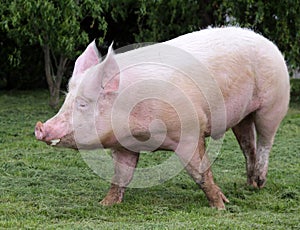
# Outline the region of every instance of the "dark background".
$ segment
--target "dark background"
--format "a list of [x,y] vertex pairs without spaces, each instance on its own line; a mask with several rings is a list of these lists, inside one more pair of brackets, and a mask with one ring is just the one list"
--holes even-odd
[[[206,0],[184,1],[175,0],[169,1],[147,1],[142,4],[143,1],[108,1],[108,6],[103,14],[108,26],[104,40],[101,44],[97,43],[100,51],[104,56],[108,47],[113,40],[115,49],[130,44],[137,42],[158,42],[168,40],[182,34],[212,26],[223,26],[228,24],[251,28],[275,42],[284,54],[291,71],[291,78],[296,73],[299,68],[300,58],[299,48],[300,44],[300,21],[299,17],[300,13],[300,1],[263,1],[259,0],[254,2],[250,0],[224,1],[217,0],[211,1]],[[5,30],[0,25],[0,89],[11,90],[20,90],[47,88],[47,83],[45,78],[43,54],[42,50],[38,44],[17,44],[14,39],[10,38]],[[83,31],[87,32],[90,40],[104,36],[103,32],[98,30],[97,26],[91,27],[92,17],[87,17],[82,20],[80,25]],[[65,72],[61,89],[64,89],[71,74],[76,57],[73,57],[68,64],[66,74]],[[299,88],[299,84],[295,81],[293,85]],[[146,12],[141,10],[146,5]],[[2,22],[6,19],[2,16]],[[96,0],[94,4],[99,4]],[[10,4],[8,2],[0,4]],[[81,47],[81,51],[86,47]]]

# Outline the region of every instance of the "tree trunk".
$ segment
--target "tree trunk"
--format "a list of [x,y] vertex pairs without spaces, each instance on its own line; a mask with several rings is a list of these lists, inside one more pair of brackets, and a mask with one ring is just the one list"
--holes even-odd
[[53,108],[57,108],[59,104],[60,89],[63,75],[65,71],[66,64],[68,59],[60,55],[60,59],[58,64],[55,63],[55,69],[57,70],[56,75],[54,72],[52,63],[50,55],[50,49],[48,45],[45,45],[43,48],[44,52],[45,70],[46,79],[48,84],[50,94],[50,98],[49,105]]

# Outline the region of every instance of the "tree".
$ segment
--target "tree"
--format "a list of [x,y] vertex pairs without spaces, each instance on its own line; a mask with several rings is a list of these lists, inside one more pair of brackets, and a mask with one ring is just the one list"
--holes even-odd
[[78,55],[78,50],[84,46],[89,42],[89,38],[87,32],[82,29],[82,24],[88,22],[90,28],[97,27],[98,31],[102,31],[102,37],[99,38],[102,43],[107,29],[107,24],[102,14],[107,7],[109,1],[103,0],[99,1],[83,0],[27,0],[25,1],[11,0],[9,1],[2,1],[1,5],[2,9],[1,25],[5,30],[10,38],[15,40],[21,46],[28,43],[32,45],[37,44],[42,48],[44,59],[44,66],[46,78],[50,93],[50,106],[54,108],[58,106],[59,100],[59,95],[62,79],[65,72],[68,61]]
[[236,24],[241,26],[250,28],[262,34],[277,44],[280,50],[284,53],[289,66],[293,69],[299,68],[300,58],[300,0],[272,0],[268,1],[260,0],[247,0],[225,1],[219,0],[219,7],[216,13],[218,16],[219,24],[224,24],[225,21],[229,24]]
[[[110,3],[110,12],[114,21],[123,24],[122,28],[126,28],[129,32],[129,37],[131,40],[133,35],[135,42],[159,42],[167,40],[186,33],[205,28],[209,25],[214,24],[213,14],[215,1],[203,0],[188,0],[184,1],[180,0],[172,0],[168,1],[162,0],[130,0],[124,1],[112,0]],[[122,32],[127,33],[123,29]]]

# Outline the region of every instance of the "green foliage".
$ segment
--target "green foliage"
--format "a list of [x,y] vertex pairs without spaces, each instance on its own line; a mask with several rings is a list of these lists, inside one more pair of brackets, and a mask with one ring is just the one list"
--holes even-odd
[[38,46],[28,46],[17,47],[16,43],[11,39],[8,38],[6,33],[3,33],[0,29],[0,58],[1,56],[0,65],[0,89],[5,89],[9,90],[16,89],[31,89],[43,86],[46,84],[43,77],[43,57],[41,51]]
[[291,97],[292,97],[291,99],[295,101],[298,101],[299,103],[300,99],[300,79],[293,78],[290,80],[291,88]]
[[50,106],[54,108],[57,107],[59,100],[59,92],[61,85],[62,79],[65,73],[68,60],[72,59],[78,55],[78,50],[83,44],[85,47],[89,40],[88,35],[81,27],[81,22],[87,18],[90,19],[90,27],[97,25],[97,29],[103,32],[103,37],[99,38],[101,43],[105,35],[107,24],[103,16],[103,12],[107,6],[107,0],[99,1],[96,5],[94,1],[86,0],[81,1],[73,0],[30,0],[24,1],[14,0],[2,2],[0,6],[4,8],[0,24],[7,33],[8,37],[16,41],[22,47],[28,43],[32,45],[39,44],[43,51],[44,55],[44,60],[45,74],[50,93]]
[[166,1],[160,0],[156,1],[138,0],[139,7],[137,23],[138,25],[138,33],[135,34],[136,41],[140,42],[145,41],[153,42],[154,41],[162,41],[167,40],[179,35],[196,30],[198,30],[201,21],[201,17],[197,17],[199,10],[199,5],[197,1],[187,1],[183,4],[182,0],[176,0]]
[[173,0],[169,1],[157,0],[136,0],[120,1],[114,0],[110,2],[110,12],[114,20],[122,25],[128,24],[132,25],[126,27],[130,32],[129,36],[133,33],[135,42],[158,42],[168,40],[177,36],[209,26],[229,24],[250,28],[262,34],[276,43],[284,54],[289,65],[293,69],[299,68],[300,58],[300,1],[286,0],[279,1],[273,0],[268,2],[261,0],[257,1],[249,0],[225,1],[221,0],[207,1],[203,0],[189,1]]
[[[137,42],[155,42],[164,41],[195,30],[217,25],[232,24],[251,28],[267,37],[276,43],[284,54],[289,66],[293,69],[298,69],[300,61],[300,0],[263,1],[245,0],[228,1],[220,0],[189,0],[185,1],[179,0],[128,0],[124,1],[110,0],[93,1],[89,0],[11,0],[13,1],[3,0],[0,4],[0,81],[8,77],[13,68],[16,76],[23,76],[23,69],[18,67],[27,65],[26,55],[22,55],[23,48],[30,44],[34,47],[48,45],[51,51],[52,69],[58,65],[60,56],[73,60],[82,52],[89,40],[99,38],[101,44],[107,44],[114,40],[117,47]],[[35,50],[32,55],[39,57],[38,51]]]
[[202,0],[194,1],[170,0],[172,1],[154,0],[149,1],[145,0],[140,0],[136,1],[132,0],[126,1],[115,1],[110,2],[112,18],[116,21],[125,21],[130,24],[130,20],[134,20],[134,24],[131,25],[136,27],[135,28],[134,32],[135,42],[158,42],[168,40],[177,36],[203,28],[213,23],[212,16],[212,4],[207,4],[207,1]]
[[[104,35],[107,28],[107,24],[103,16],[103,12],[107,6],[107,1],[98,1],[96,5],[94,1],[86,0],[82,1],[68,0],[32,0],[22,1],[14,0],[12,1],[4,1],[1,5],[4,9],[1,19],[3,27],[11,38],[15,39],[21,46],[28,43],[31,44],[38,44],[42,47],[48,45],[55,56],[56,55],[62,55],[71,59],[78,55],[76,52],[81,45],[86,45],[89,40],[87,32],[82,30],[81,23],[87,17],[93,18],[90,27],[97,25],[97,29],[104,32]],[[99,39],[103,41],[103,37]]]
[[[300,148],[299,142],[300,128],[300,109],[299,104],[292,107],[280,127],[271,153],[267,186],[261,190],[252,189],[245,185],[246,180],[244,158],[232,133],[228,132],[224,141],[221,154],[213,166],[213,170],[216,181],[230,201],[226,211],[217,211],[208,207],[208,203],[203,193],[184,171],[172,179],[158,186],[142,189],[128,189],[125,195],[125,200],[123,204],[107,207],[100,206],[98,202],[104,197],[109,188],[109,183],[102,180],[86,165],[78,152],[72,150],[57,148],[53,148],[35,140],[33,133],[36,120],[45,120],[55,114],[45,102],[47,98],[47,92],[32,92],[0,93],[0,229],[299,229],[300,197],[300,160],[299,156]],[[160,160],[160,152],[153,154],[144,154],[140,156],[141,165],[152,165]],[[168,155],[163,152],[163,157]]]
[[294,69],[299,68],[300,58],[300,0],[283,0],[279,1],[275,0],[268,1],[258,0],[259,1],[251,0],[237,0],[235,1],[220,1],[220,7],[216,13],[218,16],[218,23],[222,25],[225,21],[229,24],[233,24],[254,29],[273,41],[278,45],[281,51],[285,54],[288,64]]

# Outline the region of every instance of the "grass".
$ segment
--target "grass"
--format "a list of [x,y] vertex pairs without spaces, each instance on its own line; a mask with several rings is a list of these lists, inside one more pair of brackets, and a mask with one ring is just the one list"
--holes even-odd
[[[290,111],[280,127],[270,158],[268,181],[266,187],[261,190],[252,189],[245,184],[246,180],[244,158],[232,133],[228,131],[222,149],[222,153],[213,166],[213,170],[216,181],[230,201],[226,211],[218,211],[208,207],[208,203],[204,195],[184,171],[172,179],[158,186],[141,189],[129,188],[126,193],[124,203],[110,207],[102,207],[98,203],[105,195],[109,188],[109,183],[100,178],[86,165],[78,152],[73,150],[52,148],[35,140],[33,132],[36,121],[40,120],[44,121],[55,114],[47,105],[47,92],[35,91],[26,92],[0,93],[0,228],[21,229],[256,229],[300,229],[300,105],[296,103],[292,104]],[[153,161],[159,161],[159,152],[155,154],[145,154],[141,156],[141,165]]]

